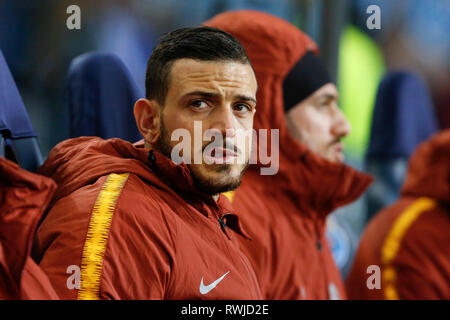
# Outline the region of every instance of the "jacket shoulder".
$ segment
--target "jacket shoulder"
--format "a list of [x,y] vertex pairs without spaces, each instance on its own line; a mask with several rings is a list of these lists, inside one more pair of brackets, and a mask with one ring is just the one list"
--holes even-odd
[[[362,239],[355,262],[359,261],[360,266],[374,264],[381,266],[382,289],[386,299],[437,299],[448,298],[450,294],[448,286],[450,279],[450,260],[446,253],[450,248],[449,234],[445,231],[450,227],[450,221],[448,213],[434,199],[423,198],[403,198],[395,204],[380,212],[369,225]],[[362,254],[373,259],[358,260]]]
[[[94,184],[85,186],[56,202],[39,228],[36,239],[41,267],[47,272],[60,297],[67,299],[124,298],[133,299],[139,298],[148,299],[162,297],[175,253],[174,235],[176,230],[176,221],[164,210],[164,206],[155,188],[141,180],[136,175],[125,173],[117,174],[113,173],[98,179]],[[68,290],[68,274],[69,266],[81,271],[80,290]],[[139,280],[130,285],[129,279],[138,276]],[[94,280],[88,286],[82,279]],[[149,265],[149,261],[154,261],[154,268]]]
[[434,203],[434,205],[424,210],[411,225],[405,234],[402,240],[397,254],[392,263],[395,269],[397,276],[397,282],[396,284],[399,297],[409,299],[450,299],[450,289],[448,285],[450,282],[450,258],[448,254],[450,247],[450,214],[445,208],[441,207],[438,203]]
[[175,239],[177,231],[177,222],[174,215],[170,214],[171,208],[169,203],[163,195],[164,191],[140,179],[137,175],[129,174],[121,194],[117,201],[115,210],[118,217],[118,221],[123,222],[130,226],[138,225],[145,230],[151,233],[156,233],[161,237],[166,238],[175,247]]

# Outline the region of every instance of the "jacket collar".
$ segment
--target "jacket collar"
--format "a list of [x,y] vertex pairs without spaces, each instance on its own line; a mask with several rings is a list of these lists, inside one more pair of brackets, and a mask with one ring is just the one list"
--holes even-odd
[[343,206],[357,200],[371,184],[374,179],[372,176],[359,171],[343,163],[334,163],[323,158],[315,154],[303,145],[301,148],[293,149],[299,151],[282,158],[280,165],[280,177],[282,181],[281,185],[286,191],[297,203],[300,208],[312,210],[317,214],[319,218],[325,219],[327,215],[339,207]]
[[[279,160],[279,169],[278,173],[270,178],[260,177],[266,181],[261,183],[268,192],[281,193],[286,195],[295,203],[301,214],[312,215],[316,218],[325,219],[327,215],[339,207],[346,205],[356,200],[360,197],[373,181],[373,177],[357,170],[343,163],[333,163],[315,154],[305,146],[295,141],[287,139],[283,141],[292,146],[291,147],[292,152],[286,153],[287,147],[280,151]],[[252,165],[250,169],[252,177],[260,176],[260,165]],[[245,178],[251,175],[246,174]]]
[[450,205],[450,183],[449,179],[450,173],[450,128],[440,132],[421,144],[410,158],[408,168],[408,172],[400,192],[402,196],[427,197],[434,199],[443,204]]
[[[245,238],[250,239],[247,232],[246,233],[241,224],[237,213],[225,195],[221,194],[216,202],[211,195],[205,194],[198,190],[195,184],[189,168],[185,163],[177,164],[156,150],[143,148],[143,143],[140,141],[134,144],[135,147],[146,153],[146,162],[148,166],[152,171],[160,179],[171,189],[177,192],[183,198],[189,201],[191,205],[203,214],[208,217],[211,213],[219,219],[223,219],[228,227]],[[204,204],[213,210],[205,210]],[[141,154],[141,159],[144,159]]]

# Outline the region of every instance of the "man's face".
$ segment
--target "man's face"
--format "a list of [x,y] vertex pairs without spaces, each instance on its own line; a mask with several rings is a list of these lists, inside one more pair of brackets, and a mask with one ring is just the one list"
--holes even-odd
[[351,126],[337,105],[338,95],[336,86],[332,83],[328,83],[317,90],[308,97],[289,110],[286,114],[287,123],[290,131],[297,140],[306,146],[316,154],[333,162],[343,162],[344,158],[343,151],[343,146],[340,140],[350,132]]
[[[179,59],[173,63],[169,78],[169,86],[164,105],[162,108],[160,137],[156,147],[170,159],[170,152],[179,141],[171,141],[172,132],[177,129],[186,129],[190,134],[191,140],[190,161],[189,168],[196,184],[199,189],[212,195],[231,190],[239,186],[243,172],[248,165],[251,146],[251,140],[248,144],[248,148],[238,148],[235,139],[244,132],[251,132],[256,104],[257,81],[250,65],[233,62],[212,62],[198,61],[191,59]],[[210,145],[214,140],[202,140],[203,134],[207,130],[214,130],[223,137],[223,146],[211,149]],[[201,124],[201,132],[200,143],[195,143],[195,139],[200,138],[194,132],[194,120]],[[201,159],[201,163],[194,163],[194,157]],[[236,161],[238,156],[245,161]],[[205,149],[209,146],[209,152],[205,152]],[[210,164],[204,162],[207,157]]]

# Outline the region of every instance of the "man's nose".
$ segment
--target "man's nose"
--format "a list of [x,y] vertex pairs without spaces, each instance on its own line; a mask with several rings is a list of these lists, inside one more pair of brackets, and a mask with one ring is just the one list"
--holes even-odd
[[333,123],[332,128],[332,134],[338,137],[344,137],[351,133],[351,125],[344,114],[339,107],[336,107],[334,115]]
[[219,130],[223,136],[231,138],[236,135],[237,124],[237,120],[235,116],[231,107],[229,106],[224,106],[216,109],[211,115],[211,120],[208,129]]

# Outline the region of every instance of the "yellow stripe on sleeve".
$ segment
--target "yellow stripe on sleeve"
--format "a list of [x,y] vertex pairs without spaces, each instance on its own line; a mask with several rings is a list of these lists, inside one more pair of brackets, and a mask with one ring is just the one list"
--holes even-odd
[[109,175],[100,192],[96,200],[91,216],[85,243],[83,248],[81,264],[80,287],[77,300],[99,300],[100,281],[103,263],[103,259],[106,248],[107,241],[110,229],[112,218],[117,200],[126,181],[129,175],[128,173],[122,174],[113,174]]
[[435,202],[431,199],[427,198],[420,198],[415,201],[401,213],[394,223],[392,228],[388,234],[384,243],[381,254],[382,264],[382,282],[386,299],[391,300],[398,300],[399,298],[395,285],[396,277],[396,271],[392,263],[399,251],[402,239],[409,228],[419,217],[423,213],[435,206]]

